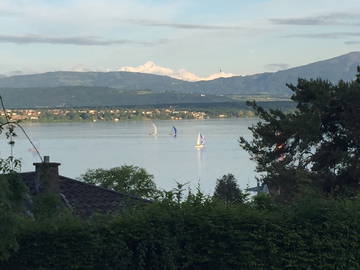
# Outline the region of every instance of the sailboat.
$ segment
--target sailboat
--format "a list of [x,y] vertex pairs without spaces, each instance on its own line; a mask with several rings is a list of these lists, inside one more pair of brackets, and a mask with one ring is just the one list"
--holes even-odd
[[177,130],[175,126],[173,126],[172,128],[172,132],[173,133],[169,134],[176,138],[177,136]]
[[205,138],[200,132],[197,137],[197,141],[195,147],[195,148],[200,149],[204,147],[205,143]]
[[149,134],[149,135],[156,136],[158,135],[158,130],[156,125],[154,124],[156,123],[152,123],[153,127],[153,129]]

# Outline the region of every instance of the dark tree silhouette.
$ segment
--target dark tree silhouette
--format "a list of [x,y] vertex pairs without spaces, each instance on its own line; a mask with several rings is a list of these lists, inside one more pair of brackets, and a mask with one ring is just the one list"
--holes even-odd
[[242,193],[241,189],[239,187],[235,178],[233,174],[228,174],[226,175],[225,175],[221,178],[217,179],[217,181],[213,197],[216,199],[223,201],[228,204],[235,203],[241,203],[245,202],[246,198],[246,195]]
[[322,79],[310,80],[299,79],[297,85],[287,85],[294,93],[291,99],[297,104],[296,108],[293,112],[287,113],[277,110],[266,111],[254,102],[249,103],[253,108],[261,121],[250,128],[253,134],[253,138],[250,142],[244,138],[240,137],[240,146],[249,152],[253,160],[257,161],[257,172],[265,173],[262,179],[269,187],[271,193],[279,195],[283,200],[289,200],[296,195],[305,192],[321,192],[326,194],[349,195],[353,194],[359,190],[360,166],[360,68],[357,69],[359,73],[356,80],[350,82],[340,81],[337,85]]

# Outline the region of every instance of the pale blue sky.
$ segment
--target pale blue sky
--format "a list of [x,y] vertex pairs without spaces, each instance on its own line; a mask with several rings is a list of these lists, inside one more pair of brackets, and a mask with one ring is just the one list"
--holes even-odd
[[22,71],[27,73],[60,70],[117,70],[123,67],[132,67],[141,65],[148,61],[154,61],[156,65],[177,71],[183,69],[201,76],[217,73],[221,67],[224,72],[239,75],[271,71],[292,67],[360,50],[360,0],[218,0],[45,0],[0,0],[0,74],[8,74],[14,71]]

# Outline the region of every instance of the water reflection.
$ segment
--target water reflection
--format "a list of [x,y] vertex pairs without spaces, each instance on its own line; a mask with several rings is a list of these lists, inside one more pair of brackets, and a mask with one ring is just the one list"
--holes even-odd
[[203,153],[204,149],[201,149],[197,148],[196,150],[195,148],[197,159],[197,177],[198,181],[201,181],[202,177],[202,169],[203,157]]

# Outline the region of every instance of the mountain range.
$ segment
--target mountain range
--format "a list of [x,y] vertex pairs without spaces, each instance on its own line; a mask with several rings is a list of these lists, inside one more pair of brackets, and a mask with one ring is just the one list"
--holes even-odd
[[[0,93],[7,99],[12,107],[23,106],[29,107],[34,106],[80,106],[88,104],[102,106],[112,105],[122,105],[145,104],[150,96],[144,95],[143,91],[149,95],[153,95],[150,99],[154,101],[162,94],[166,96],[161,102],[173,103],[175,97],[180,103],[182,98],[187,101],[199,95],[203,96],[218,96],[219,101],[225,102],[228,95],[249,96],[289,97],[291,94],[285,83],[295,83],[299,77],[307,79],[314,78],[326,79],[335,83],[342,79],[346,81],[354,80],[356,73],[356,68],[360,63],[360,52],[352,52],[345,55],[289,69],[271,73],[270,72],[244,76],[236,76],[228,78],[221,78],[209,81],[188,82],[164,76],[150,74],[129,72],[76,72],[62,71],[28,75],[19,75],[7,77],[0,77]],[[218,101],[215,97],[211,97],[211,102]],[[21,103],[17,102],[20,97],[25,100]],[[82,100],[89,100],[82,105]]]

